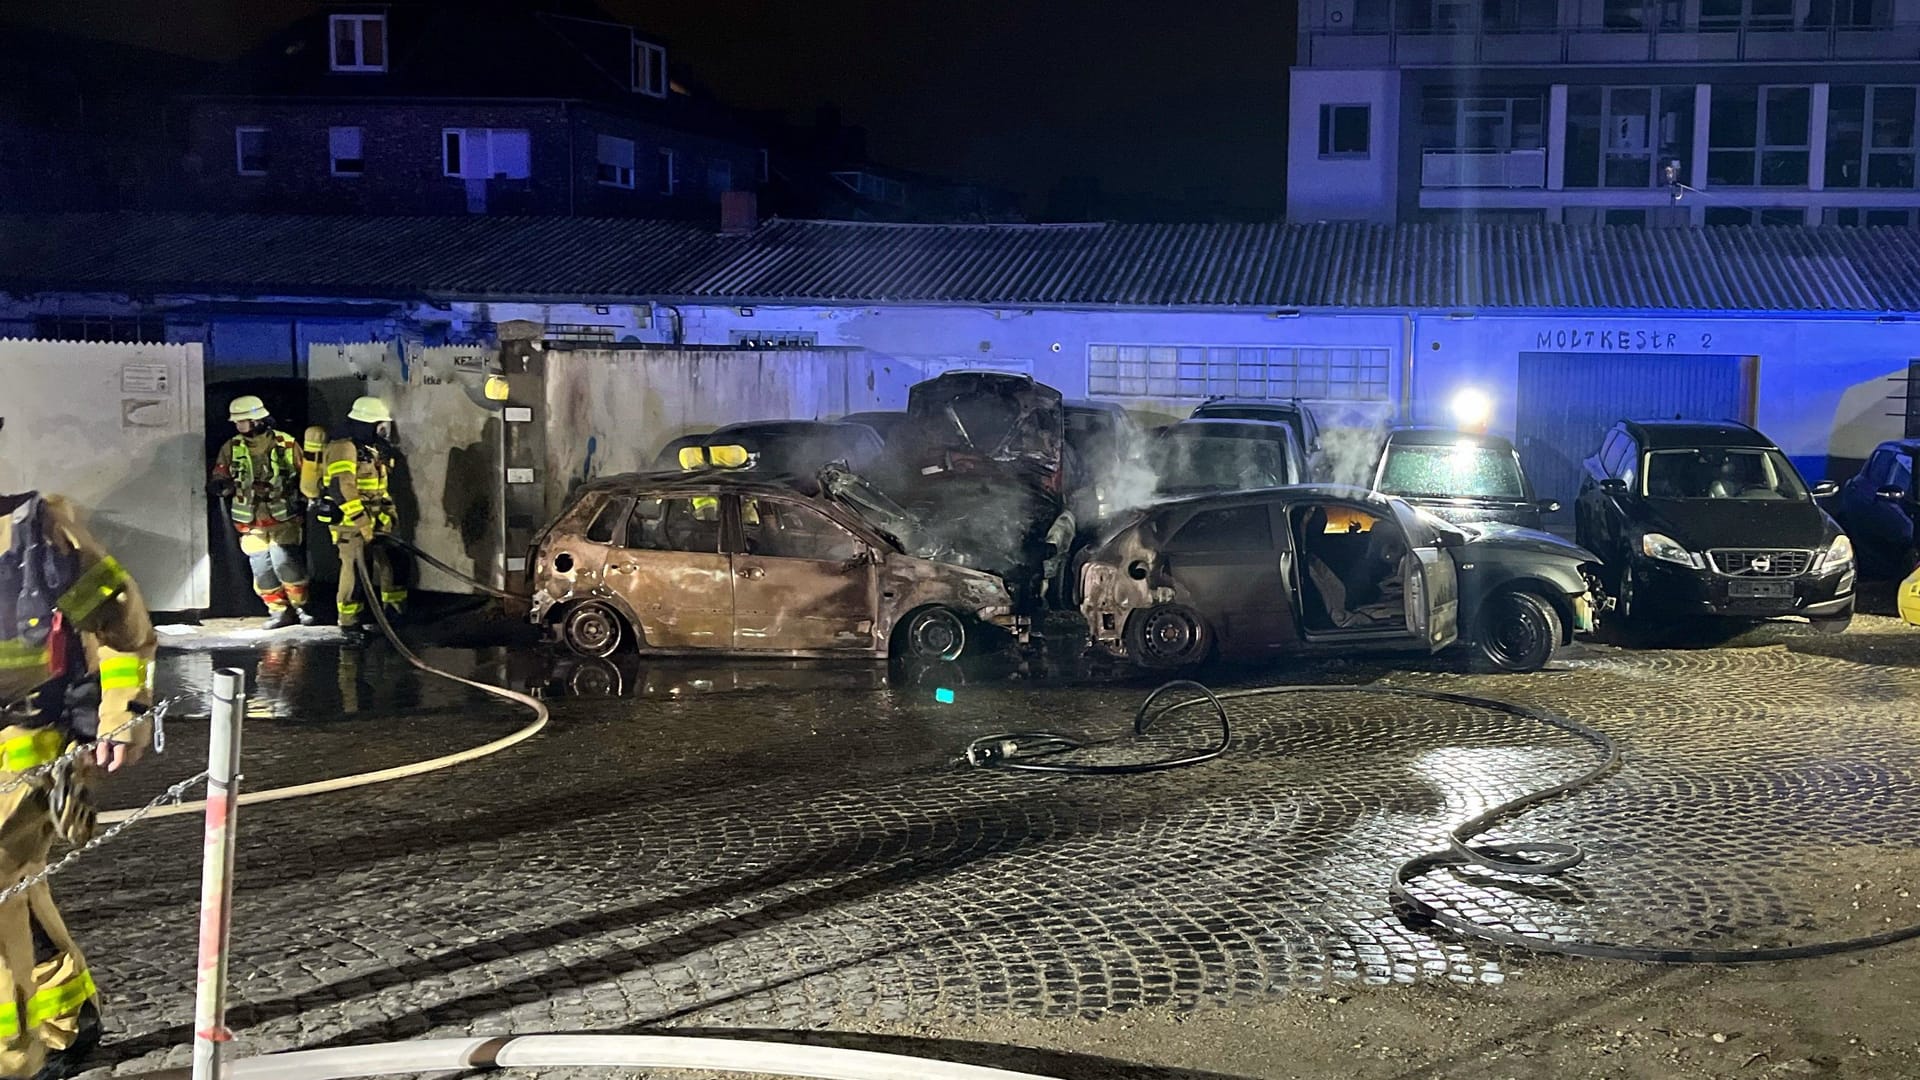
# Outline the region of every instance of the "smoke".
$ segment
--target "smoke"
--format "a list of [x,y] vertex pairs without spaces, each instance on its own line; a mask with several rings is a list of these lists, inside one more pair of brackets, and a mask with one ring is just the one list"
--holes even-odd
[[1321,436],[1321,469],[1329,482],[1371,488],[1376,464],[1387,435],[1388,426],[1384,420],[1376,420],[1372,425],[1323,429]]

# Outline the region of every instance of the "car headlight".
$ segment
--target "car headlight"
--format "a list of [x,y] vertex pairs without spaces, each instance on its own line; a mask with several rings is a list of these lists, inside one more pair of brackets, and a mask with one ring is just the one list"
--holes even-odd
[[1816,562],[1815,568],[1816,572],[1829,573],[1837,571],[1851,565],[1854,561],[1855,555],[1853,546],[1849,537],[1843,534],[1835,539]]
[[1698,569],[1702,568],[1701,558],[1667,535],[1656,533],[1645,533],[1641,542],[1642,553],[1647,557]]

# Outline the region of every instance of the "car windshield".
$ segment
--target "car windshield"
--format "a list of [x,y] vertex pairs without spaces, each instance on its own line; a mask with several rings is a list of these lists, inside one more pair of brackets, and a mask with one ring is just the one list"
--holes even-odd
[[1388,448],[1378,484],[1380,492],[1407,497],[1471,497],[1519,501],[1526,497],[1524,480],[1517,458],[1512,452],[1464,440],[1452,446],[1418,445],[1395,445]]
[[1809,496],[1806,488],[1787,458],[1779,450],[1754,448],[1709,448],[1701,449],[1658,450],[1648,453],[1644,494],[1652,498],[1687,500],[1734,500],[1769,501],[1803,500]]
[[1154,447],[1153,462],[1161,493],[1190,493],[1255,489],[1288,483],[1290,472],[1286,449],[1280,443],[1269,440],[1218,436],[1189,436],[1163,439]]

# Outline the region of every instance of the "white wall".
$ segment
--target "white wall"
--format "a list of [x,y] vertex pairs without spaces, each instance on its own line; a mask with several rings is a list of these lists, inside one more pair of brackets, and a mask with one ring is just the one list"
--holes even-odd
[[64,495],[74,503],[86,524],[137,581],[151,610],[200,611],[209,607],[208,524],[202,352],[200,346],[0,340],[0,372],[4,372],[5,397],[0,399],[0,491],[39,490]]
[[[1399,144],[1400,74],[1394,70],[1336,70],[1296,68],[1291,73],[1288,148],[1288,220],[1299,222],[1323,220],[1362,220],[1391,222],[1395,219]],[[1371,106],[1369,155],[1365,158],[1320,159],[1320,109],[1323,104],[1366,104]]]

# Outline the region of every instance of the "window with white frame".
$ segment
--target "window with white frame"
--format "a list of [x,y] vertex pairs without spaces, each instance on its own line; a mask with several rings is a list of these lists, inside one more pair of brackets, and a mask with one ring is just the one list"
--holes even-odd
[[1920,139],[1916,139],[1916,86],[1879,86],[1835,85],[1830,88],[1827,131],[1826,182],[1827,188],[1912,188],[1916,186],[1916,153],[1920,151]]
[[459,128],[443,130],[443,172],[445,176],[469,179],[524,179],[530,175],[530,139],[528,131],[519,129]]
[[600,133],[597,137],[597,153],[596,178],[599,183],[626,189],[634,188],[634,167],[635,145],[633,140]]
[[384,14],[335,14],[330,17],[331,69],[338,72],[381,72],[387,69],[386,18]]
[[896,180],[860,170],[846,170],[833,172],[833,177],[850,190],[865,197],[901,205],[907,201],[906,185]]
[[727,160],[715,160],[709,163],[707,173],[707,188],[709,195],[716,198],[733,189],[732,163]]
[[1272,346],[1246,347],[1091,345],[1088,356],[1088,392],[1096,397],[1198,399],[1220,395],[1275,400],[1387,401],[1389,358],[1387,349]]
[[658,151],[660,174],[659,194],[670,196],[677,194],[679,178],[679,164],[677,152],[669,148],[663,148]]
[[632,42],[631,85],[633,91],[656,97],[666,97],[669,91],[666,51],[662,46],[635,38]]
[[357,126],[330,127],[328,132],[330,171],[333,176],[359,176],[364,174],[363,140],[363,129]]
[[1340,158],[1363,159],[1369,156],[1370,142],[1370,106],[1365,104],[1325,104],[1320,107],[1319,142],[1319,157],[1324,158]]
[[258,176],[268,174],[267,142],[267,129],[263,127],[243,126],[235,128],[236,172],[241,175]]
[[1806,186],[1808,180],[1810,152],[1811,88],[1806,86],[1716,87],[1712,91],[1709,121],[1708,179],[1711,185],[1738,186]]

